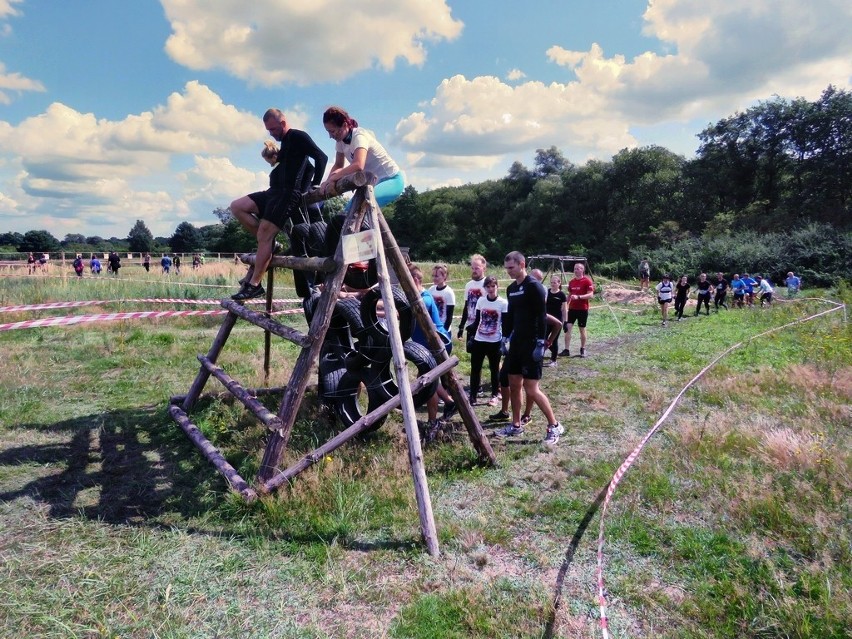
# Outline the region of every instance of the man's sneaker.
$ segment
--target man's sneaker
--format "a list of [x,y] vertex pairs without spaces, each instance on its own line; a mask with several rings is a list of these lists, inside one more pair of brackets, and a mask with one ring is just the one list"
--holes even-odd
[[273,245],[272,251],[272,255],[276,255],[284,251],[284,247],[280,242],[276,241],[275,241]]
[[231,296],[232,299],[236,301],[241,301],[256,298],[265,295],[265,290],[262,285],[259,284],[255,286],[249,283],[246,283],[239,292]]
[[500,420],[500,421],[509,419],[510,417],[509,413],[505,411],[501,410],[494,414],[490,415],[488,419],[491,421]]
[[491,397],[491,398],[488,402],[488,406],[492,407],[496,406],[500,404],[502,400],[499,396],[496,395]]
[[531,423],[532,419],[531,415],[525,415],[521,417],[520,423],[522,427],[527,425]]
[[585,348],[582,348],[581,347],[579,356],[582,358],[584,358],[586,357]]
[[548,360],[543,363],[544,368],[545,367],[556,367],[557,365],[557,361],[555,360]]
[[569,349],[566,348],[557,354],[561,357],[570,357],[570,353]]
[[558,421],[556,424],[548,426],[546,436],[544,440],[544,444],[549,446],[553,446],[557,444],[561,436],[564,432],[564,428]]
[[457,407],[455,402],[451,401],[450,402],[446,402],[444,407],[443,414],[443,420],[449,420],[455,415],[457,411]]
[[523,434],[524,430],[523,426],[513,424],[509,424],[504,427],[496,430],[495,429],[494,435],[501,438],[517,436]]

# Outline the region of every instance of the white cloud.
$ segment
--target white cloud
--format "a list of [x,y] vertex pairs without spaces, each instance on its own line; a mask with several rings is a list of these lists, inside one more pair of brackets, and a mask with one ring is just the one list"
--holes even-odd
[[166,44],[166,51],[176,62],[196,70],[223,69],[232,75],[257,85],[274,86],[289,83],[302,85],[341,80],[358,72],[378,66],[390,70],[400,58],[412,65],[422,65],[426,57],[425,47],[428,42],[455,39],[462,31],[462,23],[452,18],[450,9],[445,0],[365,0],[356,6],[346,0],[326,0],[322,2],[282,2],[278,0],[255,0],[248,4],[240,0],[222,0],[212,3],[201,0],[161,0],[173,31]]
[[[91,228],[96,220],[109,219],[117,230],[97,234],[123,236],[136,219],[145,219],[154,234],[167,234],[173,230],[175,216],[208,216],[204,223],[216,222],[208,213],[218,206],[227,206],[234,197],[266,187],[266,174],[238,168],[219,155],[257,144],[257,167],[263,165],[258,154],[264,130],[259,117],[227,105],[209,88],[191,81],[182,92],[169,95],[165,103],[148,112],[130,115],[120,121],[101,120],[91,113],[81,113],[61,103],[51,104],[46,111],[15,126],[0,121],[0,213],[14,215],[26,213],[35,219],[52,220],[75,219],[79,228]],[[175,168],[183,162],[193,167],[182,171]]]
[[522,71],[518,69],[511,69],[505,78],[509,81],[517,81],[522,79],[526,77],[526,74]]
[[[511,85],[489,75],[471,78],[456,75],[441,82],[429,104],[397,122],[394,142],[409,152],[418,152],[418,167],[445,165],[447,156],[516,158],[520,156],[532,157],[533,149],[555,145],[575,163],[593,157],[606,159],[622,148],[636,145],[634,131],[675,122],[716,120],[774,94],[815,99],[828,84],[847,85],[852,77],[852,5],[846,0],[819,0],[809,3],[791,0],[754,0],[746,4],[720,0],[650,0],[644,15],[644,35],[659,39],[667,53],[646,52],[629,59],[617,52],[608,56],[597,43],[585,51],[574,51],[555,45],[546,50],[547,58],[570,73],[564,82],[545,84],[533,80]],[[517,72],[509,73],[508,81],[518,80]]]

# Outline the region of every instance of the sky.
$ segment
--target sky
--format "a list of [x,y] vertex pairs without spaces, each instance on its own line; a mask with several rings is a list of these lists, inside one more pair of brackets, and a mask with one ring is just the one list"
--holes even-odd
[[307,131],[332,159],[335,151],[320,119],[327,106],[340,105],[378,137],[417,191],[503,178],[515,160],[533,168],[536,149],[555,147],[576,166],[593,159],[608,161],[620,150],[657,144],[691,159],[699,146],[698,133],[708,125],[775,96],[816,100],[829,83],[848,91],[852,80],[852,6],[850,0],[538,0],[528,3],[497,0],[135,0],[0,0],[0,232],[46,229],[61,241],[67,234],[124,238],[140,218],[156,236],[168,236],[185,220],[199,227],[218,222],[212,211],[268,184],[268,167],[259,154],[267,135],[260,117],[269,106],[282,109],[293,127]]

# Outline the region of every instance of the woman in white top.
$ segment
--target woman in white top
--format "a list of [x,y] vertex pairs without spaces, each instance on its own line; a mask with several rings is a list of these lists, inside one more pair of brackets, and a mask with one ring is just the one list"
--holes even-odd
[[662,325],[667,326],[668,309],[669,305],[672,301],[673,297],[673,291],[674,287],[669,274],[664,274],[661,282],[656,285],[656,289],[659,303],[661,308],[662,316]]
[[371,172],[375,177],[374,194],[378,204],[382,207],[396,200],[402,193],[405,187],[404,177],[399,167],[377,140],[372,131],[360,127],[357,121],[341,108],[333,105],[323,113],[323,124],[330,137],[335,141],[335,162],[321,189],[347,175],[360,171]]

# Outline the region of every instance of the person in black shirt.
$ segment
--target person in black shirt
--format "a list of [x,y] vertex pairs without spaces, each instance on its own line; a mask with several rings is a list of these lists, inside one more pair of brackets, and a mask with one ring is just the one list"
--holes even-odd
[[513,422],[495,432],[500,438],[523,434],[524,429],[520,422],[522,403],[522,390],[526,392],[526,396],[538,406],[547,419],[547,433],[544,443],[551,446],[557,443],[564,429],[556,419],[549,400],[539,387],[539,381],[542,376],[542,364],[547,346],[546,339],[548,328],[546,317],[546,292],[541,283],[527,274],[525,258],[519,251],[513,251],[506,255],[503,265],[513,282],[507,288],[508,310],[503,319],[503,336],[511,335],[505,364],[509,379]]
[[705,305],[707,315],[709,316],[709,307],[711,283],[708,281],[705,273],[700,273],[698,281],[696,285],[697,292],[696,294],[697,303],[695,315],[699,316],[702,303]]
[[724,277],[723,273],[718,272],[716,281],[714,284],[715,289],[714,306],[715,312],[719,313],[719,307],[721,306],[728,310],[728,307],[725,302],[726,297],[729,284],[727,280]]
[[686,275],[681,275],[675,287],[676,292],[674,306],[676,313],[677,321],[681,321],[683,317],[683,313],[688,297],[691,288]]
[[[254,266],[239,292],[231,297],[236,300],[245,300],[265,295],[261,281],[271,259],[276,236],[288,220],[300,210],[302,192],[308,185],[319,186],[328,160],[327,156],[304,131],[290,128],[283,113],[277,109],[268,109],[262,118],[269,134],[281,144],[281,148],[273,152],[268,145],[262,154],[274,167],[270,175],[270,188],[265,191],[246,195],[231,203],[231,210],[237,220],[251,233],[257,237],[258,245]],[[310,164],[309,159],[313,160],[313,168]]]

